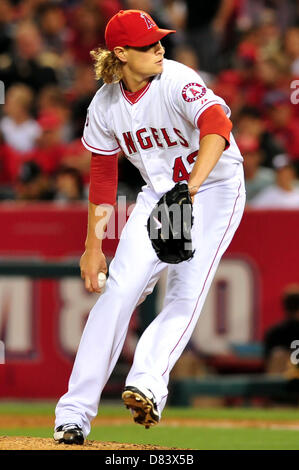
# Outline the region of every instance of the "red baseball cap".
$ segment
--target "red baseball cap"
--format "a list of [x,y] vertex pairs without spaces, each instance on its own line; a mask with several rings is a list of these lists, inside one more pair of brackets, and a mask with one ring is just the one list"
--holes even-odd
[[112,51],[117,46],[122,46],[141,47],[149,45],[159,41],[168,34],[177,32],[174,30],[159,29],[154,21],[149,14],[141,10],[121,10],[110,19],[106,27],[105,34],[105,39],[107,48]]

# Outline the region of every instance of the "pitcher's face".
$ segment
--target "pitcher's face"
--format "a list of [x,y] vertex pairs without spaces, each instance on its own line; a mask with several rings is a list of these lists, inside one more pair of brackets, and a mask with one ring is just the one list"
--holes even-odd
[[143,47],[128,47],[124,48],[123,54],[123,58],[127,71],[132,73],[134,75],[139,75],[144,78],[148,78],[158,74],[162,73],[163,69],[163,59],[165,50],[160,41],[151,45]]

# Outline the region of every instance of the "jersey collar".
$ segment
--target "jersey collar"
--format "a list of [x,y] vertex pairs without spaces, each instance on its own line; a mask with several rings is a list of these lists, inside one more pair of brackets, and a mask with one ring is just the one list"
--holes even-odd
[[135,92],[130,92],[124,88],[122,81],[118,82],[120,83],[120,88],[123,96],[130,105],[133,105],[139,101],[145,94],[148,90],[152,82],[152,80],[150,80],[144,87],[139,90]]

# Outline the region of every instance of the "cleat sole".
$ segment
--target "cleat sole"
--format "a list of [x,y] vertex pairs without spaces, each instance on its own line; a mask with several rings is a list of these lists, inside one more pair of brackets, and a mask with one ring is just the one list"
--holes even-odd
[[159,417],[155,412],[153,404],[150,399],[140,394],[136,391],[127,390],[123,392],[122,396],[125,406],[133,411],[133,418],[136,423],[143,425],[147,429],[159,423]]

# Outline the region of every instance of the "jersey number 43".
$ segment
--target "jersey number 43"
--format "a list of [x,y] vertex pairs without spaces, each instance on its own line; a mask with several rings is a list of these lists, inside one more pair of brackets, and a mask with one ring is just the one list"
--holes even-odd
[[[183,160],[183,156],[178,156],[175,160],[173,168],[173,180],[175,183],[183,181],[188,181],[190,173],[188,171]],[[198,154],[198,150],[194,152],[193,152],[187,156],[186,161],[191,165],[194,163]]]

